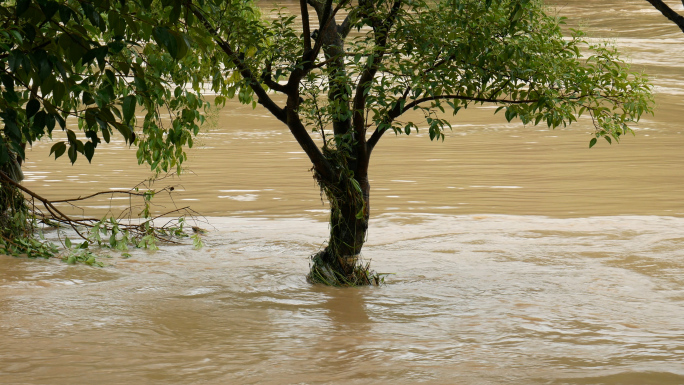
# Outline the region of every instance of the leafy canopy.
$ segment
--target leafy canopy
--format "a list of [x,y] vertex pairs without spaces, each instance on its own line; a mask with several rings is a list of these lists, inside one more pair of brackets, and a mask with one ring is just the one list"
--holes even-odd
[[[73,164],[80,153],[90,161],[101,141],[109,142],[117,131],[126,142],[137,145],[139,162],[147,162],[154,170],[161,171],[178,168],[186,158],[182,146],[191,146],[203,120],[200,112],[205,105],[199,92],[203,74],[195,71],[199,58],[188,54],[193,43],[183,31],[179,6],[168,7],[168,2],[136,1],[18,0],[3,3],[0,9],[0,77],[2,81],[2,98],[0,102],[0,115],[3,125],[0,135],[0,165],[8,162],[10,150],[23,158],[25,145],[52,135],[55,127],[66,131],[66,140],[56,142],[50,151],[58,158],[66,153]],[[136,118],[136,106],[143,106],[144,118]]]
[[[5,1],[0,8],[0,76],[2,83],[0,149],[0,165],[9,161],[9,150],[23,157],[24,144],[51,137],[55,126],[66,132],[66,140],[55,143],[50,151],[58,157],[66,153],[73,163],[81,153],[90,161],[100,141],[109,142],[115,132],[138,147],[137,158],[158,171],[179,168],[186,158],[182,146],[191,146],[203,120],[202,109],[208,106],[201,96],[206,87],[217,93],[216,105],[236,96],[242,103],[263,104],[274,116],[286,124],[315,164],[321,163],[320,154],[307,130],[321,131],[325,148],[333,137],[337,143],[347,142],[368,156],[386,130],[408,134],[425,123],[432,139],[442,138],[450,122],[436,113],[450,109],[454,114],[472,104],[491,103],[499,105],[508,121],[518,117],[526,124],[546,123],[550,127],[569,124],[585,113],[591,115],[596,127],[595,138],[619,139],[643,113],[652,111],[650,88],[644,75],[632,73],[610,45],[587,43],[579,30],[564,39],[559,25],[563,20],[547,15],[540,0],[359,0],[305,0],[299,15],[284,12],[262,13],[252,2],[241,0],[134,0],[122,1],[42,0]],[[402,114],[410,110],[422,111],[425,122],[401,121]],[[280,106],[272,94],[283,93],[288,101]],[[141,119],[135,115],[139,105],[145,113]]]

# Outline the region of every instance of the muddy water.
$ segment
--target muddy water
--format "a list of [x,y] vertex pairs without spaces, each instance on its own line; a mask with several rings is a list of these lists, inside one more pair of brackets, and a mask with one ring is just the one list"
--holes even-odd
[[[187,205],[208,216],[206,247],[199,252],[187,246],[162,248],[161,252],[136,252],[127,260],[114,253],[104,269],[0,257],[0,384],[228,383],[283,384],[287,383],[628,384],[684,384],[684,170],[684,125],[680,116],[684,81],[684,35],[642,1],[555,1],[560,13],[570,16],[569,24],[582,24],[597,37],[614,39],[636,67],[654,75],[658,105],[655,117],[647,117],[620,145],[587,147],[591,128],[587,121],[555,131],[505,124],[502,117],[491,118],[491,109],[472,110],[454,120],[454,130],[444,143],[431,143],[427,137],[385,137],[376,150],[372,162],[372,223],[365,255],[378,271],[391,273],[384,287],[343,290],[306,285],[307,256],[320,248],[327,232],[325,209],[308,171],[308,162],[288,133],[262,110],[233,105],[219,113],[215,125],[207,127],[198,149],[190,151],[190,174],[158,183],[176,185],[176,193],[159,210]],[[150,175],[135,164],[133,151],[119,144],[105,147],[91,166],[48,160],[49,142],[34,147],[29,156],[26,185],[54,199],[131,186]],[[84,202],[85,215],[99,215],[125,206],[120,200]]]

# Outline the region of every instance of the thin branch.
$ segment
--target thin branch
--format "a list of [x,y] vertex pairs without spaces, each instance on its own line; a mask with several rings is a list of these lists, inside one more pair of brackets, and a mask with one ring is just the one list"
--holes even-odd
[[93,197],[101,195],[114,194],[121,194],[133,196],[145,196],[145,193],[136,192],[132,191],[118,190],[111,191],[103,191],[92,194],[84,197],[73,198],[69,199],[57,200],[50,201],[53,203],[70,203],[72,202],[86,200]]
[[375,45],[377,50],[377,54],[364,70],[358,81],[353,102],[353,126],[360,144],[360,152],[359,156],[360,160],[359,170],[366,170],[368,165],[370,152],[366,140],[366,126],[363,114],[367,98],[368,91],[382,61],[386,52],[389,32],[392,28],[402,4],[402,0],[395,0],[391,10],[387,18],[378,25],[373,24],[375,39]]
[[[81,238],[88,241],[88,237],[83,234],[79,228],[92,228],[103,220],[95,218],[84,218],[78,219],[70,217],[62,212],[53,205],[56,203],[68,203],[75,207],[71,202],[76,201],[81,201],[101,195],[119,193],[131,196],[145,196],[145,193],[140,193],[132,191],[109,191],[96,193],[83,197],[53,201],[43,197],[31,190],[17,183],[8,176],[4,172],[0,171],[0,179],[3,183],[7,183],[20,190],[28,196],[32,203],[31,211],[34,216],[46,223],[54,222],[67,225],[73,229]],[[153,221],[171,214],[182,212],[189,214],[192,218],[196,220],[194,216],[196,213],[188,207],[175,208],[164,212],[153,217],[141,218],[142,222],[132,224],[129,217],[129,224],[119,222],[117,218],[117,224],[120,229],[128,231],[141,238],[150,235],[159,240],[165,242],[181,244],[168,237],[172,236],[165,232],[169,222],[162,226],[157,226],[151,225]],[[35,200],[39,200],[50,215],[46,215],[35,207]],[[173,187],[168,187],[155,192],[155,194],[165,191],[173,191]],[[132,210],[132,205],[126,210]],[[145,225],[150,223],[150,227]]]
[[[386,122],[387,125],[391,124],[394,120],[405,112],[425,102],[439,100],[462,100],[485,103],[514,104],[527,104],[536,102],[540,99],[519,100],[501,99],[488,98],[470,97],[459,95],[448,95],[433,96],[417,99],[401,107],[401,99],[405,100],[405,96],[400,99],[389,113]],[[375,146],[387,129],[387,128],[380,130],[378,126],[367,143],[369,156]],[[580,99],[580,97],[571,97],[567,99]]]
[[265,66],[263,73],[262,71],[261,79],[263,83],[271,89],[275,91],[287,94],[289,90],[288,87],[277,82],[272,79],[272,65],[271,61],[268,61]]

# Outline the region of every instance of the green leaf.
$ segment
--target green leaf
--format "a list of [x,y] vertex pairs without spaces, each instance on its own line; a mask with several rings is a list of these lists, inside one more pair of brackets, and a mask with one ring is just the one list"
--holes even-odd
[[123,100],[123,109],[124,121],[125,123],[129,123],[134,116],[135,112],[136,103],[136,99],[135,95],[127,95]]
[[95,59],[99,51],[100,46],[89,50],[83,56],[81,60],[84,65],[88,64]]
[[59,7],[59,11],[60,19],[61,20],[63,24],[67,24],[70,21],[71,17],[71,10],[68,6],[64,5],[60,5]]
[[66,127],[66,121],[61,116],[57,114],[53,114],[53,115],[57,121],[60,125],[60,126],[63,131]]
[[20,45],[22,44],[24,39],[23,38],[19,31],[13,29],[8,32],[15,38],[15,39],[18,43]]
[[131,135],[131,130],[128,125],[124,124],[115,124],[116,129],[121,133],[126,142],[131,142],[132,144]]
[[90,105],[95,103],[95,100],[90,92],[83,92],[82,99],[83,103],[86,105]]
[[21,16],[24,12],[26,12],[30,5],[31,1],[29,0],[17,0],[16,3],[16,14],[17,16]]
[[39,112],[35,114],[33,123],[31,127],[32,132],[38,137],[43,135],[47,119],[47,115],[45,111],[39,111]]
[[26,112],[27,118],[31,118],[32,117],[39,111],[40,107],[40,102],[36,99],[32,99],[27,103],[26,108]]
[[175,35],[172,31],[167,28],[162,26],[158,26],[153,29],[152,33],[154,38],[158,44],[165,48],[170,55],[175,59],[179,59],[179,46],[178,41]]
[[51,133],[53,130],[55,126],[56,122],[55,115],[53,114],[49,114],[48,116],[47,114],[45,121],[45,125],[48,130],[48,133]]
[[72,247],[72,243],[70,239],[67,237],[65,237],[65,246],[70,249]]
[[39,2],[39,4],[43,13],[45,17],[45,20],[50,20],[58,10],[59,9],[59,5],[54,1],[42,1],[44,2]]
[[70,130],[67,130],[67,137],[69,142],[73,144],[77,141],[76,135],[75,135],[74,131]]
[[4,141],[1,134],[0,137],[0,165],[3,165],[9,162],[9,153],[7,147],[4,142]]
[[94,144],[91,142],[89,141],[84,144],[84,154],[90,163],[92,159],[94,154],[95,148]]
[[592,138],[589,145],[589,148],[592,148],[597,142],[597,138]]
[[77,148],[76,146],[72,144],[69,148],[68,151],[68,156],[72,164],[74,164],[77,158]]
[[108,127],[101,127],[102,136],[106,143],[109,143],[110,141],[110,132]]
[[64,84],[60,82],[56,82],[53,88],[53,101],[55,105],[59,105],[62,103],[62,99],[63,99],[66,92],[66,88]]

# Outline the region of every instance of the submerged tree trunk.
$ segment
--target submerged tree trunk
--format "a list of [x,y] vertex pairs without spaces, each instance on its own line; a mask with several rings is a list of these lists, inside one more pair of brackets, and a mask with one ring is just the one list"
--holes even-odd
[[322,283],[335,286],[351,286],[377,284],[379,279],[369,269],[369,264],[361,262],[359,258],[361,250],[366,239],[369,216],[369,198],[370,186],[364,170],[350,170],[347,166],[348,158],[330,151],[326,153],[332,163],[339,171],[334,180],[324,179],[316,175],[317,181],[330,203],[330,236],[327,247],[312,257],[311,270],[307,278],[311,283]]

